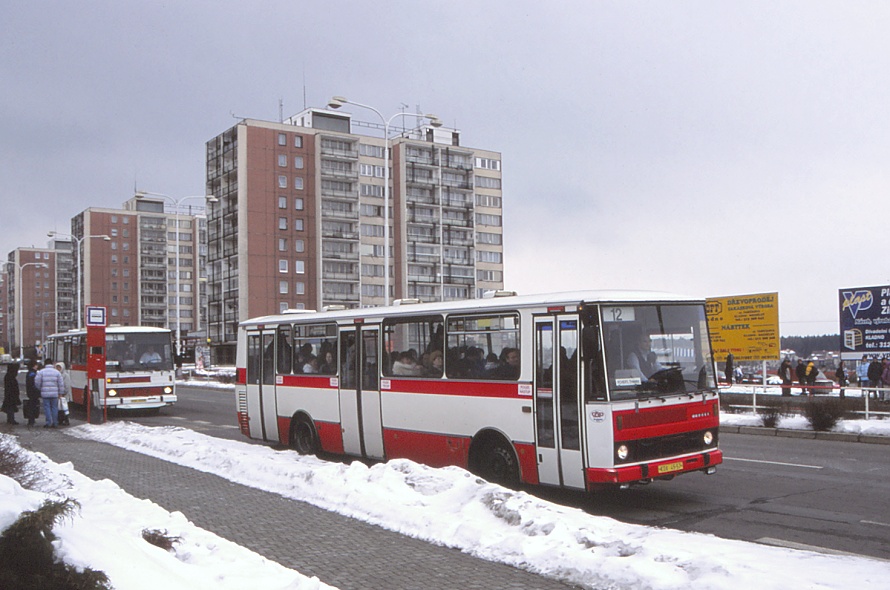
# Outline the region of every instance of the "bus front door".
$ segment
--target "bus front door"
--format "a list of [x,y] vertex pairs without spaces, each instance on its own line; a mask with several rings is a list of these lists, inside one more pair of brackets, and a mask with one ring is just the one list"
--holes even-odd
[[251,438],[261,438],[265,440],[279,440],[277,417],[277,403],[275,389],[275,365],[274,334],[270,332],[258,332],[247,334],[247,384],[246,382],[250,434]]
[[359,327],[340,331],[341,370],[340,383],[340,414],[344,448],[344,453],[376,459],[384,459],[382,426],[381,397],[379,382],[379,329],[375,327]]
[[541,484],[557,485],[578,489],[585,489],[585,483],[581,442],[579,387],[579,319],[575,314],[535,318],[535,411],[538,473]]

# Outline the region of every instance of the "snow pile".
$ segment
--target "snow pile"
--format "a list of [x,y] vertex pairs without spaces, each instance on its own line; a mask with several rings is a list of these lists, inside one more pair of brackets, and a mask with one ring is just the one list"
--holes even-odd
[[151,428],[125,422],[99,426],[85,425],[65,431],[75,436],[104,442],[214,474],[236,482],[306,502],[412,536],[590,588],[711,589],[808,587],[822,589],[839,589],[854,586],[879,587],[890,577],[890,564],[866,558],[824,555],[721,539],[712,536],[624,524],[614,520],[555,505],[522,492],[511,491],[484,481],[459,468],[434,469],[402,459],[368,467],[359,462],[345,465],[247,443],[217,439],[185,429],[171,427]]
[[[831,432],[880,436],[890,436],[890,420],[840,420]],[[761,416],[750,412],[740,414],[721,412],[720,417],[720,425],[735,426],[753,426],[758,427],[763,425]],[[780,417],[777,424],[777,428],[800,430],[812,430],[812,426],[804,416],[798,415]]]
[[[73,516],[54,527],[56,554],[66,562],[77,567],[88,567],[105,572],[116,590],[232,589],[254,588],[292,590],[316,590],[330,587],[313,578],[308,578],[190,523],[181,512],[170,513],[151,501],[133,498],[110,480],[94,481],[73,470],[70,463],[61,465],[48,461],[43,455],[31,455],[33,465],[42,472],[51,492],[28,491],[8,477],[0,475],[0,530],[5,530],[24,511],[37,509],[46,499],[73,498],[82,506]],[[171,553],[150,544],[141,538],[143,529],[166,531],[169,536],[180,538]]]

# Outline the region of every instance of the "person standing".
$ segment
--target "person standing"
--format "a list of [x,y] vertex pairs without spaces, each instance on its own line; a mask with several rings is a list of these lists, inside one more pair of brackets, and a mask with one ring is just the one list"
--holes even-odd
[[2,406],[2,410],[7,416],[7,424],[15,425],[19,423],[15,419],[15,415],[21,405],[20,390],[17,378],[19,367],[19,363],[10,363],[7,368],[7,372],[4,381],[4,396]]
[[816,366],[814,361],[810,360],[807,364],[805,372],[806,380],[807,385],[809,386],[807,392],[808,396],[811,397],[815,394],[815,385],[819,370]]
[[734,356],[731,352],[727,354],[725,363],[724,374],[726,380],[729,386],[733,384],[734,370]]
[[782,381],[782,396],[791,396],[792,372],[791,361],[786,357],[782,362],[778,370],[778,375]]
[[877,399],[880,395],[877,389],[881,384],[882,366],[880,361],[876,355],[869,364],[867,374],[869,382],[869,385],[872,389],[869,395],[875,399]]
[[68,414],[69,410],[69,404],[72,400],[72,391],[70,375],[67,370],[64,362],[59,361],[55,365],[55,367],[63,377],[63,391],[59,397],[59,404],[58,421],[59,425],[71,425]]
[[802,359],[798,359],[798,362],[795,368],[795,372],[799,385],[801,388],[801,395],[805,394],[806,388],[805,389],[806,379],[806,365]]
[[881,401],[887,401],[888,397],[888,393],[886,389],[890,384],[890,358],[885,357],[882,362],[882,366],[881,383],[882,391],[880,391],[879,397]]
[[35,382],[37,374],[37,362],[34,360],[28,360],[26,364],[27,369],[26,382],[26,391],[27,399],[24,405],[23,412],[24,418],[28,419],[28,427],[34,426],[36,419],[39,415],[40,402],[41,398],[39,389]]
[[41,397],[43,401],[43,406],[46,420],[44,428],[56,428],[58,425],[58,408],[59,396],[63,394],[64,390],[64,381],[61,374],[52,364],[51,359],[46,359],[44,368],[38,372],[35,379],[35,383],[40,392]]
[[845,398],[845,388],[848,383],[847,377],[843,361],[840,361],[837,369],[835,374],[838,384],[840,388],[839,393],[840,398],[843,399]]

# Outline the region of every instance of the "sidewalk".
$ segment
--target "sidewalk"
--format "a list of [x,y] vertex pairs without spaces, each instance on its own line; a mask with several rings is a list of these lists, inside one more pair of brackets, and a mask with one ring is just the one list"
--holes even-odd
[[64,430],[27,429],[21,426],[10,428],[4,426],[3,432],[16,435],[24,448],[45,454],[56,463],[72,462],[76,470],[93,479],[111,479],[133,496],[149,499],[170,511],[180,511],[195,524],[290,568],[345,590],[380,588],[409,589],[497,588],[520,589],[565,589],[571,586],[504,565],[480,560],[452,549],[437,546],[273,494],[242,486],[215,476],[105,444],[67,436]]

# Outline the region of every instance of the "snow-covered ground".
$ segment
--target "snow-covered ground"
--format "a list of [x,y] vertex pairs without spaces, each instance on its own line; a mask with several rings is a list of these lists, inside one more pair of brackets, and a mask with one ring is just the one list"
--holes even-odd
[[[882,587],[890,577],[890,563],[856,556],[833,556],[722,539],[713,536],[626,524],[550,503],[533,496],[489,484],[459,468],[434,469],[402,459],[369,467],[359,462],[346,465],[253,444],[212,438],[186,429],[170,427],[151,428],[125,422],[98,426],[86,425],[66,430],[68,435],[100,441],[215,474],[241,484],[273,492],[428,541],[591,588],[708,589],[756,588],[760,589]],[[148,588],[146,572],[159,573],[149,586],[171,590],[209,587],[320,588],[318,580],[310,580],[189,524],[181,513],[168,514],[150,501],[131,498],[110,481],[94,482],[73,471],[71,464],[56,465],[40,457],[59,483],[59,492],[77,499],[84,505],[80,515],[58,529],[60,551],[70,562],[105,570],[118,590]],[[6,527],[21,510],[37,507],[44,495],[25,491],[5,478],[0,483],[0,527]],[[160,528],[184,539],[174,556],[144,543],[140,536],[143,528]]]
[[[879,419],[863,420],[840,420],[831,432],[883,436],[890,436],[890,420]],[[736,414],[721,412],[721,425],[736,426],[762,426],[762,419],[759,415],[749,412]],[[777,428],[800,430],[813,430],[806,417],[799,415],[779,417]]]

